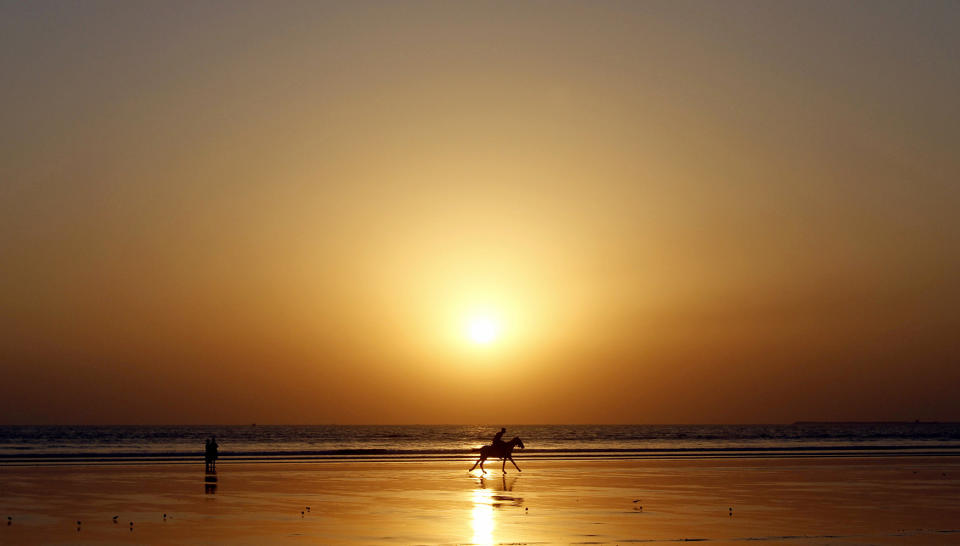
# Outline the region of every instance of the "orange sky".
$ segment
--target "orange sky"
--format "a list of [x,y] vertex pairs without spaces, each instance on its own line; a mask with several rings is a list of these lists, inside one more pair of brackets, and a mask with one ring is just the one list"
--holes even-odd
[[[668,2],[376,3],[4,2],[0,13],[0,423],[704,423],[812,420],[960,420],[960,313],[960,153],[960,5],[950,2]],[[487,346],[470,342],[464,323],[477,314],[494,316],[501,335]]]

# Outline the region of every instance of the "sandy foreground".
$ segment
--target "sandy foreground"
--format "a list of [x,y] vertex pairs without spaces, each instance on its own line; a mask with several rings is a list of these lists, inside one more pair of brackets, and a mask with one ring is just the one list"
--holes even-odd
[[822,544],[960,544],[960,457],[772,458],[669,460],[528,460],[516,457],[523,471],[503,474],[491,460],[486,479],[467,472],[470,461],[259,463],[219,463],[215,493],[208,489],[202,464],[133,465],[125,466],[94,465],[0,466],[0,544],[74,543],[204,544],[343,543],[449,544],[670,542],[694,539],[718,542],[761,540]]

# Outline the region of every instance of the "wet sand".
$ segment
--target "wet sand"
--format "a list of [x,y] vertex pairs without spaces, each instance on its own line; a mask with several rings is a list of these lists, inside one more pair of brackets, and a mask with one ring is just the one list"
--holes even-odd
[[0,544],[72,543],[204,544],[224,542],[240,544],[299,543],[493,544],[502,543],[610,543],[700,540],[719,542],[773,540],[817,544],[960,544],[960,457],[775,458],[670,460],[526,460],[518,455],[522,473],[509,470],[505,477],[491,461],[486,479],[466,472],[472,461],[275,463],[220,463],[215,492],[206,492],[203,465],[96,465],[0,466]]

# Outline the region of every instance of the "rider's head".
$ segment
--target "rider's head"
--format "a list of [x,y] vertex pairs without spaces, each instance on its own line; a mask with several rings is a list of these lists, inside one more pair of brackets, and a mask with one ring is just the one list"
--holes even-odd
[[506,431],[505,427],[502,427],[501,430],[501,432],[505,432]]

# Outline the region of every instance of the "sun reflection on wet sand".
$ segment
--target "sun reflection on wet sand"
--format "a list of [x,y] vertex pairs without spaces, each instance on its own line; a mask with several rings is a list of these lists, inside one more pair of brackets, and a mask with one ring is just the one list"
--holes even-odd
[[[897,457],[836,458],[832,457],[674,459],[540,460],[525,474],[489,472],[487,479],[465,475],[463,461],[278,463],[229,463],[217,471],[229,486],[209,496],[199,492],[200,465],[53,465],[26,467],[0,465],[0,519],[0,544],[72,544],[82,537],[84,543],[188,544],[192,543],[301,544],[306,540],[321,543],[518,544],[621,543],[632,539],[674,543],[691,537],[726,543],[747,540],[782,540],[807,534],[810,541],[939,544],[957,527],[960,456],[907,456]],[[80,538],[70,524],[83,520]]]
[[494,543],[493,536],[495,525],[494,518],[493,495],[491,490],[482,488],[473,490],[472,494],[472,498],[474,505],[472,512],[472,523],[473,533],[472,543],[480,545],[491,545]]

